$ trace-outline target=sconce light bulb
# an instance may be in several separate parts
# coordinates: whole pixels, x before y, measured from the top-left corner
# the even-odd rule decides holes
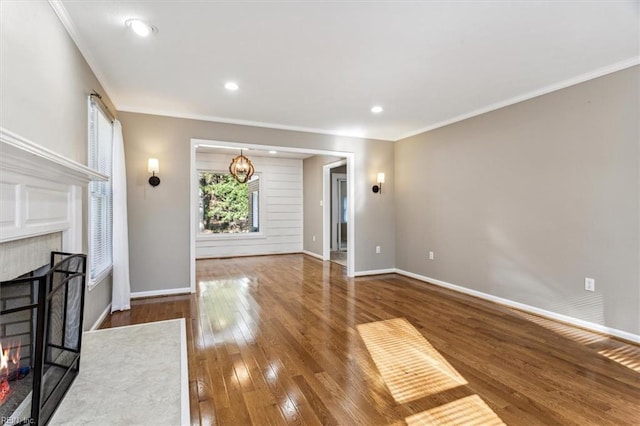
[[[148,161],[148,172],[151,173],[159,173],[159,160],[156,158],[149,158]]]
[[[154,187],[158,186],[160,183],[160,178],[155,174],[160,172],[159,171],[159,160],[156,158],[149,158],[148,161],[148,172],[153,174],[152,175],[149,179],[149,184]]]

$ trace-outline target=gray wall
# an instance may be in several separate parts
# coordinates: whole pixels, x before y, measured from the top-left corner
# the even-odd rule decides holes
[[[128,180],[128,193],[131,282],[133,292],[174,289],[188,287],[190,278],[189,179],[191,138],[355,153],[356,223],[356,252],[355,271],[391,268],[395,265],[395,239],[393,194],[393,183],[386,184],[384,197],[373,195],[370,189],[379,170],[393,176],[393,158],[394,144],[390,142],[227,124],[135,113],[120,112],[119,117],[123,124]],[[147,182],[146,162],[149,157],[159,157],[162,183],[157,188],[151,188]],[[388,248],[380,255],[374,255],[375,244]]]
[[[323,256],[323,207],[320,203],[323,199],[323,166],[327,164],[333,163],[341,160],[341,158],[330,156],[316,155],[303,160],[303,191],[304,205],[303,209],[304,215],[304,227],[303,250]],[[315,235],[315,241],[312,239]]]
[[[110,103],[103,89],[50,6],[46,1],[22,1],[16,2],[2,1],[0,18],[0,126],[79,163],[87,165],[87,96],[94,90],[104,95],[106,102]],[[111,301],[111,283],[109,278],[87,293],[85,303],[85,329],[93,324]],[[87,235],[86,222],[83,227],[83,235]],[[84,193],[85,207],[87,198]]]
[[[551,311],[636,334],[640,332],[639,128],[639,66],[616,73],[397,142],[395,146],[396,176],[397,268]],[[596,292],[584,291],[584,277],[596,279]],[[435,260],[427,261],[428,251],[435,251]]]

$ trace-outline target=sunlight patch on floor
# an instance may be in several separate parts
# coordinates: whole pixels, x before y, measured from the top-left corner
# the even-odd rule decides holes
[[[537,324],[562,336],[570,339],[584,345],[592,344],[606,339],[607,337],[585,330],[569,325],[564,324],[553,320],[544,318],[536,315],[529,314],[525,312],[514,310],[515,313],[528,320]]]
[[[618,363],[639,373],[640,373],[640,350],[629,347],[622,347],[614,349],[608,349],[602,350],[597,353],[608,358]]]
[[[505,424],[478,395],[471,395],[408,417],[405,420],[408,426],[429,425],[474,425],[493,426]]]
[[[396,402],[404,403],[422,398],[466,384],[468,383],[421,334],[406,319],[398,318],[394,319],[358,325],[357,328],[384,381]]]

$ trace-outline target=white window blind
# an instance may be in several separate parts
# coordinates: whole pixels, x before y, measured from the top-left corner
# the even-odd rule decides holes
[[[112,265],[112,197],[111,180],[107,181],[92,181],[89,186],[90,191],[89,244],[89,256],[90,278],[93,284],[104,274],[109,271]],[[111,176],[112,170],[112,147],[113,127],[111,122],[94,103],[89,101],[89,153],[88,166],[93,169],[103,174]]]

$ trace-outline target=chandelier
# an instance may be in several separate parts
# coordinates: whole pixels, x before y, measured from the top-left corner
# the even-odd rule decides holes
[[[243,155],[241,150],[240,155],[234,158],[231,162],[229,167],[229,171],[234,178],[240,183],[245,183],[251,178],[254,173],[254,167],[251,162],[247,157]]]

